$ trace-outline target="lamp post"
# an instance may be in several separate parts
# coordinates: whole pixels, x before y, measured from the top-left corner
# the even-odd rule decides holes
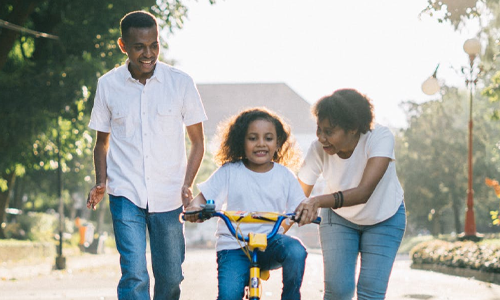
[[[473,164],[472,157],[473,135],[473,120],[472,116],[473,106],[473,93],[478,80],[478,76],[481,71],[481,67],[475,67],[474,62],[481,50],[481,45],[478,39],[474,38],[465,41],[463,48],[465,52],[469,55],[469,68],[467,73],[465,68],[462,68],[462,72],[466,77],[466,85],[469,89],[470,93],[469,102],[469,114],[468,137],[468,177],[467,200],[466,204],[467,208],[466,212],[465,221],[464,232],[459,235],[459,239],[464,240],[472,240],[477,241],[481,239],[482,235],[477,233],[476,230],[475,220],[473,206],[474,202],[473,195]],[[439,83],[436,76],[438,65],[433,75],[423,82],[422,86],[422,90],[425,94],[430,95],[437,93],[440,89]]]
[[[478,39],[473,38],[466,40],[463,46],[464,51],[469,55],[469,68],[468,72],[462,67],[462,73],[467,77],[465,82],[470,91],[469,104],[468,146],[468,177],[467,200],[467,208],[465,218],[464,232],[460,236],[461,239],[474,240],[479,240],[480,236],[477,234],[473,207],[474,201],[473,178],[473,162],[472,158],[473,144],[473,119],[472,115],[473,107],[473,93],[476,86],[479,74],[482,70],[474,67],[474,62],[481,49],[481,45]]]

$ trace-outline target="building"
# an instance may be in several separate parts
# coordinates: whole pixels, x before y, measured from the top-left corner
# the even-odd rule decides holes
[[[205,134],[210,141],[215,134],[219,123],[247,108],[256,107],[265,107],[277,113],[291,126],[292,132],[296,139],[299,147],[304,153],[315,138],[316,124],[311,112],[311,104],[306,101],[288,86],[284,83],[237,83],[232,84],[198,84],[197,86],[205,107],[208,119],[204,124]],[[213,149],[214,145],[209,145],[209,149]]]

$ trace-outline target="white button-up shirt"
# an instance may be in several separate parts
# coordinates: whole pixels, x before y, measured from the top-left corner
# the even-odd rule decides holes
[[[193,81],[187,74],[166,64],[157,62],[153,76],[144,85],[132,77],[128,69],[128,60],[127,63],[108,72],[99,79],[89,126],[90,128],[98,131],[110,133],[109,147],[107,155],[107,192],[112,195],[125,197],[141,208],[148,208],[148,212],[162,212],[174,210],[182,206],[181,191],[184,180],[187,162],[185,144],[185,127],[201,122],[207,119],[199,94]]]

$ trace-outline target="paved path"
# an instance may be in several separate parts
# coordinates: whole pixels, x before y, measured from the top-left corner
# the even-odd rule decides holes
[[[87,254],[68,257],[67,270],[57,271],[51,270],[53,263],[52,259],[43,263],[8,264],[4,263],[0,264],[0,300],[64,299],[81,300],[116,300],[116,285],[120,275],[118,264],[118,254],[112,254],[95,255]],[[443,299],[464,300],[500,300],[500,285],[485,283],[471,279],[452,276],[433,272],[411,269],[409,260],[403,257],[397,260],[392,275],[386,300],[424,299],[439,300]],[[215,299],[217,290],[215,255],[214,250],[188,250],[185,266],[185,279],[182,286],[182,300]],[[303,300],[321,300],[323,289],[322,276],[323,278],[322,258],[320,253],[315,252],[309,254],[302,290]],[[273,271],[269,281],[263,283],[264,289],[263,299],[274,300],[280,299],[281,287],[281,276],[279,271]]]

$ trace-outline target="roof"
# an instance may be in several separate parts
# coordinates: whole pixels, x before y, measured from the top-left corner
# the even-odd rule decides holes
[[[311,105],[284,83],[245,83],[241,84],[198,84],[197,87],[201,96],[208,118],[204,123],[205,135],[214,135],[219,123],[247,108],[256,107],[265,107],[279,114],[291,127],[293,135],[304,134],[314,134],[316,129],[316,124],[311,112]]]

